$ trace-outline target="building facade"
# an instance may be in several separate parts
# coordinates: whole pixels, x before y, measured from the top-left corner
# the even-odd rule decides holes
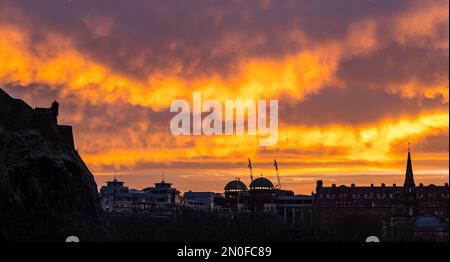
[[[330,187],[325,187],[322,181],[317,181],[316,192],[314,195],[314,209],[315,213],[324,217],[333,217],[341,215],[369,215],[378,217],[403,216],[410,217],[418,215],[432,214],[448,220],[449,202],[449,188],[447,183],[441,186],[433,185],[424,186],[421,182],[417,187],[414,180],[411,155],[408,149],[407,164],[404,184],[401,186],[394,184],[391,187],[384,184],[377,186],[373,185],[360,187],[353,184],[349,186],[341,185],[337,186],[334,184]]]
[[[184,207],[185,207],[202,210],[205,211],[213,211],[214,209],[214,199],[217,197],[221,197],[221,194],[218,194],[214,192],[195,192],[189,191],[183,194],[182,203]]]
[[[116,178],[112,181],[107,181],[107,185],[101,187],[100,192],[100,197],[101,205],[104,211],[109,214],[128,214],[132,213],[132,209],[133,203],[132,197],[129,192],[129,188],[124,186],[124,182],[120,181],[119,182]]]
[[[219,212],[248,212],[273,213],[281,215],[288,221],[294,225],[299,222],[307,220],[311,220],[313,200],[313,196],[301,195],[295,195],[293,191],[287,190],[282,190],[273,186],[272,182],[268,178],[260,177],[255,179],[250,183],[249,188],[242,182],[238,179],[231,181],[225,185],[223,197],[215,197],[215,210]]]
[[[100,190],[100,198],[103,208],[108,214],[119,215],[142,214],[151,214],[168,216],[176,214],[179,210],[181,205],[181,197],[180,193],[177,189],[173,188],[171,183],[166,183],[164,180],[158,183],[155,183],[154,187],[149,187],[142,190],[130,189],[124,186],[124,182],[116,180],[116,178],[112,181],[108,181],[106,186],[102,186]]]
[[[186,192],[182,198],[180,192],[164,181],[157,183],[152,187],[141,190],[128,189],[122,182],[116,180],[110,181],[100,191],[102,205],[108,213],[119,214],[158,214],[171,215],[186,208],[199,211],[214,212],[233,215],[237,213],[255,213],[278,214],[294,226],[307,222],[320,227],[326,227],[340,221],[364,222],[374,223],[377,228],[382,228],[383,239],[389,241],[407,241],[424,239],[435,240],[444,239],[448,234],[449,193],[448,182],[441,186],[416,184],[414,178],[410,151],[408,149],[405,178],[402,186],[394,184],[389,186],[384,183],[378,186],[372,184],[368,186],[344,185],[338,185],[324,186],[323,181],[319,180],[316,185],[316,191],[310,195],[296,195],[293,191],[282,189],[273,185],[270,180],[262,176],[253,180],[248,186],[238,179],[232,180],[225,185],[223,194],[211,192]]]

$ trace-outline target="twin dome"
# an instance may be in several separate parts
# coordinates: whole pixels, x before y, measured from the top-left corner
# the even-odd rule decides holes
[[[274,187],[272,183],[269,179],[263,177],[259,177],[251,182],[250,186],[250,190],[272,190]],[[247,191],[247,187],[244,183],[239,180],[234,180],[230,182],[225,186],[225,192],[236,192]]]

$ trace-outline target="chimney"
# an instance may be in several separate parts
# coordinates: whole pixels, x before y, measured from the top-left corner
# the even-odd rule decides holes
[[[56,118],[59,114],[59,103],[55,100],[52,104],[50,108],[53,116]]]
[[[323,181],[322,180],[318,180],[316,183],[316,188],[322,188],[323,186]]]

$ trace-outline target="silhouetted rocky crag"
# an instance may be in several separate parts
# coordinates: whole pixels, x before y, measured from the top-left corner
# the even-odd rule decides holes
[[[76,151],[69,146],[47,140],[38,132],[34,130],[16,131],[12,132],[5,130],[0,125],[0,240],[20,241],[24,240],[37,241],[63,241],[67,236],[74,235],[79,237],[83,241],[90,241],[101,240],[107,237],[106,220],[99,202],[95,180],[90,172]]]

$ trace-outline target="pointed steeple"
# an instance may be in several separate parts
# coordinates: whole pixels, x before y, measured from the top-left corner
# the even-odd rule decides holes
[[[114,180],[112,181],[117,182],[118,180],[117,181],[117,176],[116,167],[114,170]]]
[[[410,147],[410,143],[408,143],[408,151],[407,166],[406,171],[404,187],[414,187],[415,185],[413,174],[412,163],[411,158]]]
[[[404,191],[404,203],[405,207],[404,211],[404,215],[408,217],[414,216],[417,212],[416,208],[417,206],[417,195],[415,189],[415,183],[414,181],[412,165],[410,147],[410,143],[408,143],[408,155],[406,172],[405,176]]]

